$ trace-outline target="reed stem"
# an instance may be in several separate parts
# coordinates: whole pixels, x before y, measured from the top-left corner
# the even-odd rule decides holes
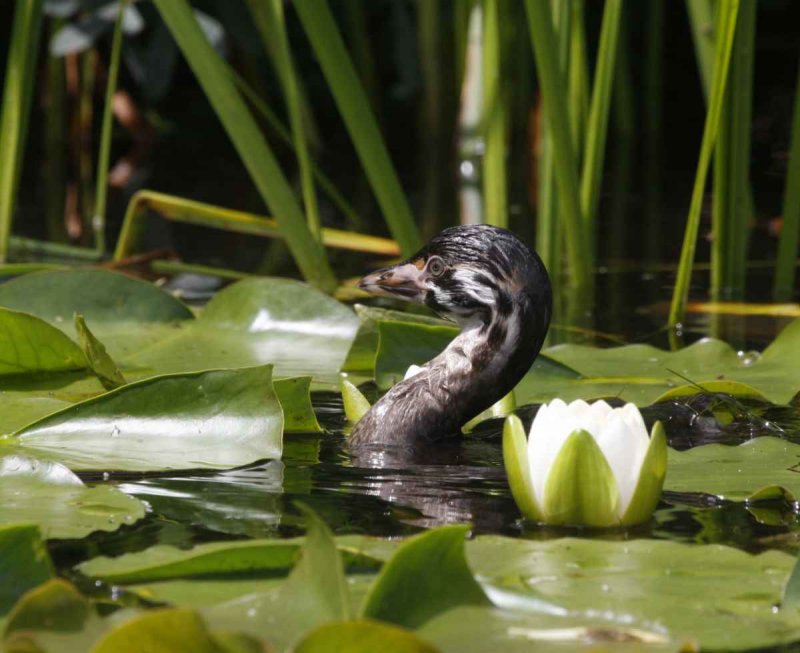
[[[0,118],[0,263],[6,263],[9,251],[9,242],[21,173],[33,94],[36,76],[35,72],[40,39],[43,8],[43,0],[23,0],[16,3],[6,67],[5,81]]]
[[[111,57],[108,69],[106,90],[102,121],[100,146],[98,156],[94,214],[92,218],[92,226],[95,248],[99,255],[104,254],[106,249],[106,212],[107,206],[108,176],[113,123],[113,99],[117,86],[123,35],[122,27],[124,14],[129,0],[121,0],[118,6],[118,13],[115,24],[112,43]]]
[[[669,324],[672,329],[679,330],[685,314],[700,222],[707,173],[719,129],[722,106],[724,100],[739,7],[739,0],[720,0],[718,8],[719,14],[713,80],[702,140],[699,158],[679,263],[678,271],[669,314]]]

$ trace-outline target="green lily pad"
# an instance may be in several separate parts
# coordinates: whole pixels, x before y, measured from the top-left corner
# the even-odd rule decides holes
[[[317,420],[311,401],[310,390],[312,377],[307,376],[277,379],[273,379],[273,386],[282,406],[284,417],[284,431],[289,432],[307,432],[316,433],[322,430]]]
[[[82,316],[76,313],[74,317],[74,322],[80,345],[85,355],[91,370],[98,377],[105,388],[109,390],[124,385],[126,381],[116,364],[108,354],[105,347],[90,330]]]
[[[70,406],[70,402],[43,396],[33,396],[27,397],[0,391],[0,435],[10,435],[18,430],[39,419]]]
[[[72,631],[81,629],[89,616],[90,606],[89,602],[70,582],[57,578],[49,580],[30,590],[20,598],[7,618],[4,633],[5,637],[15,631],[43,630]]]
[[[297,653],[372,653],[379,650],[384,653],[437,653],[438,649],[422,640],[407,630],[383,623],[367,620],[356,620],[352,621],[326,624],[309,633],[293,650]]]
[[[152,653],[222,653],[218,645],[203,620],[196,612],[187,609],[165,608],[145,612],[111,630],[101,638],[91,650],[91,653],[138,653],[145,651]]]
[[[80,313],[91,323],[116,324],[125,323],[170,322],[192,319],[193,315],[186,305],[172,295],[150,283],[135,279],[120,273],[94,268],[80,268],[67,270],[36,272],[18,277],[0,286],[0,306],[30,313],[56,326],[71,335],[75,334],[72,319],[74,313]]]
[[[138,377],[155,373],[178,372],[217,367],[239,367],[270,363],[274,365],[276,376],[295,376],[312,375],[316,381],[337,382],[337,375],[356,332],[358,321],[352,310],[321,292],[297,281],[273,278],[253,278],[240,281],[219,292],[204,309],[199,318],[171,336],[123,360],[123,366],[137,371]]]
[[[380,620],[411,628],[417,628],[436,615],[456,606],[465,605],[490,605],[490,602],[470,571],[464,555],[464,544],[468,526],[444,526],[413,537],[404,542],[387,562],[370,588],[362,610],[362,616]]]
[[[800,612],[793,610],[777,610],[787,580],[795,562],[794,557],[775,551],[754,555],[722,545],[692,545],[660,540],[608,541],[570,538],[547,541],[525,541],[486,535],[467,544],[467,557],[471,567],[496,601],[541,613],[553,611],[589,619],[601,615],[626,627],[659,632],[674,640],[695,639],[703,650],[739,650],[768,648],[800,639]],[[438,639],[423,630],[423,634],[436,643]]]
[[[800,318],[788,325],[761,355],[741,356],[723,341],[707,338],[675,352],[664,351],[647,345],[634,345],[605,349],[600,349],[578,345],[564,345],[547,349],[547,355],[577,371],[588,379],[603,379],[605,383],[617,382],[621,389],[620,397],[630,399],[628,392],[640,402],[643,398],[630,390],[631,386],[641,385],[650,389],[646,396],[650,403],[671,388],[685,384],[687,378],[701,386],[708,382],[726,380],[748,385],[776,404],[788,403],[800,388],[800,367],[795,362],[800,359]],[[660,388],[656,387],[652,382],[659,382]]]
[[[403,379],[409,365],[422,365],[442,351],[458,332],[456,327],[392,321],[378,321],[379,343],[375,363],[375,380],[379,388],[387,389]]]
[[[439,318],[363,305],[356,305],[355,310],[359,320],[359,326],[349,351],[345,362],[342,367],[342,371],[354,374],[373,376],[379,343],[379,331],[378,326],[380,322],[398,322],[449,327],[453,333],[452,339],[458,332],[457,327]]]
[[[502,651],[506,653],[573,653],[583,651],[594,653],[683,653],[696,650],[691,638],[673,639],[659,623],[647,624],[630,624],[623,620],[615,621],[612,615],[605,619],[600,615],[573,615],[561,610],[537,613],[532,611],[465,606],[452,609],[432,619],[419,630],[418,634],[437,646],[445,653],[482,653],[486,651]]]
[[[95,531],[113,531],[124,525],[133,523],[145,515],[145,507],[141,502],[110,486],[86,487],[82,481],[63,465],[13,455],[0,458],[0,524],[18,523],[24,521],[37,524],[46,538],[81,538]]]
[[[153,470],[233,467],[269,458],[279,458],[282,450],[282,411],[272,386],[270,366],[232,370],[222,370],[162,376],[127,385],[100,396],[74,405],[39,420],[17,432],[9,444],[16,444],[36,457],[55,460],[77,470]]]
[[[87,368],[87,360],[80,348],[59,330],[37,317],[21,312],[0,308],[0,375],[10,375],[46,372],[59,372]]]
[[[699,446],[685,451],[669,450],[667,474],[663,489],[676,492],[693,492],[714,495],[722,499],[737,501],[747,500],[769,487],[781,487],[793,497],[800,497],[800,445],[781,439],[767,436],[759,437],[737,446],[715,444]]]
[[[87,576],[118,584],[154,582],[163,580],[199,578],[204,579],[239,577],[265,577],[277,574],[285,575],[297,561],[300,548],[305,540],[301,538],[202,543],[188,550],[165,545],[157,545],[140,552],[128,553],[113,558],[98,557],[81,564],[78,569]],[[346,565],[353,568],[375,570],[388,555],[390,544],[381,540],[359,536],[345,536],[336,539],[336,545],[342,554]]]
[[[205,609],[202,613],[215,629],[237,629],[253,636],[267,639],[280,650],[291,646],[310,630],[327,622],[349,619],[351,605],[341,557],[327,526],[307,508],[301,508],[306,518],[308,533],[298,561],[285,581],[270,591],[254,594]]]
[[[698,392],[726,394],[743,399],[750,399],[758,401],[768,402],[769,400],[765,395],[753,387],[746,384],[735,381],[722,381],[709,381],[703,382],[702,387],[695,384],[688,384],[676,387],[668,391],[656,398],[655,403],[659,402],[680,399],[697,394]]]
[[[27,591],[54,577],[53,567],[38,528],[30,524],[0,526],[0,616],[5,615],[18,599]]]

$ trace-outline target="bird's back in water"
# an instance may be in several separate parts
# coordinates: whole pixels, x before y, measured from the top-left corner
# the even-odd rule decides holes
[[[529,369],[541,347],[549,325],[552,300],[549,278],[539,257],[510,231],[486,225],[454,227],[444,230],[407,261],[363,277],[359,286],[368,291],[427,305],[438,314],[459,324],[463,330],[443,352],[423,366],[416,375],[399,383],[386,393],[354,427],[350,439],[350,447],[396,445],[411,446],[458,433],[462,425],[508,393]]]

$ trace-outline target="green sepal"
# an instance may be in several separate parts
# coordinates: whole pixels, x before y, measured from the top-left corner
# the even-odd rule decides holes
[[[542,504],[543,518],[546,523],[558,525],[584,525],[596,527],[606,527],[618,524],[617,509],[619,502],[619,492],[614,475],[600,448],[590,433],[579,428],[570,434],[554,461],[547,477]]]
[[[657,421],[652,428],[649,445],[642,464],[638,481],[629,505],[621,520],[622,525],[631,525],[641,523],[650,519],[657,505],[661,495],[667,468],[667,444],[665,432],[661,422]]]
[[[357,423],[365,413],[369,411],[371,407],[370,403],[355,385],[342,376],[341,379],[341,389],[344,411],[347,421],[351,424]]]
[[[505,420],[503,430],[503,458],[509,485],[514,499],[523,515],[528,519],[535,521],[542,521],[542,512],[537,504],[530,474],[530,464],[528,459],[526,435],[521,421],[518,416],[511,414]]]
[[[488,419],[495,418],[505,417],[513,413],[517,407],[514,391],[512,390],[495,403],[462,426],[461,431],[466,434],[470,432],[480,423]]]

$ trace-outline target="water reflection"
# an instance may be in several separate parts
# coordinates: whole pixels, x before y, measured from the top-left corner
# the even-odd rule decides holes
[[[121,489],[147,502],[152,509],[145,520],[114,533],[98,533],[80,542],[54,544],[52,552],[58,560],[72,562],[101,553],[112,555],[161,543],[187,547],[196,542],[226,538],[292,536],[303,534],[303,521],[294,503],[301,500],[318,512],[337,534],[358,533],[387,537],[406,535],[431,527],[451,523],[472,523],[475,531],[544,539],[568,536],[619,539],[649,537],[727,544],[754,551],[773,547],[795,552],[800,546],[800,528],[797,506],[780,499],[755,505],[719,501],[715,497],[667,492],[651,523],[634,528],[599,532],[588,529],[548,528],[522,522],[508,489],[502,464],[501,420],[484,421],[468,438],[420,450],[375,450],[349,454],[342,431],[343,420],[338,395],[317,395],[314,402],[326,434],[287,435],[283,459],[219,473],[192,473],[155,477],[116,479]],[[708,443],[737,444],[762,435],[775,435],[800,442],[800,410],[796,407],[737,401],[723,395],[709,394],[647,407],[642,411],[648,426],[657,418],[664,421],[671,446],[682,449]],[[527,427],[538,407],[527,406],[518,411]]]

